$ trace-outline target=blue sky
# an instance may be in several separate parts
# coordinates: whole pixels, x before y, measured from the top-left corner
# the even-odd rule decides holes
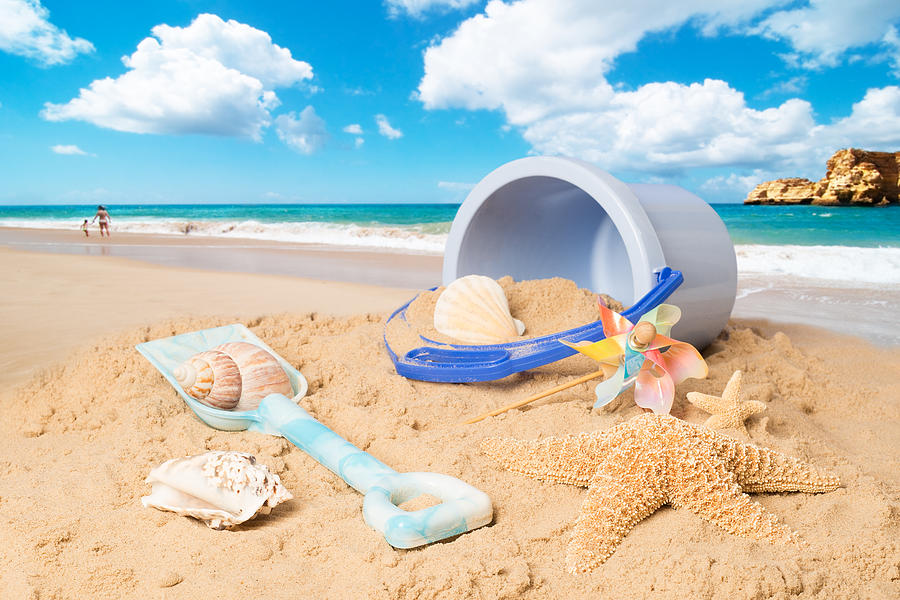
[[[826,158],[838,148],[850,146],[892,151],[900,149],[900,1],[644,0],[627,3],[595,0],[522,0],[518,2],[463,0],[400,0],[317,3],[162,1],[125,9],[121,3],[0,0],[0,204],[239,202],[459,202],[474,183],[502,163],[530,154],[562,154],[592,161],[626,181],[679,183],[713,202],[740,201],[755,183],[780,176],[822,177]]]

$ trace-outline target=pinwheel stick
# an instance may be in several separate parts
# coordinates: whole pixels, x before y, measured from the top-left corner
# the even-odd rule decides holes
[[[601,370],[578,378],[539,393],[522,400],[480,415],[465,421],[465,424],[471,424],[482,420],[522,406],[585,382],[600,377],[605,373]]]

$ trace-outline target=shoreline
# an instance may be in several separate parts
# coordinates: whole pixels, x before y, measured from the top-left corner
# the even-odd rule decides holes
[[[332,314],[390,312],[418,292],[441,283],[442,256],[270,242],[122,233],[110,238],[79,238],[80,232],[0,228],[0,271],[9,293],[0,305],[0,322],[10,339],[19,339],[22,351],[0,361],[0,369],[13,375],[31,371],[29,365],[47,365],[44,354],[58,360],[79,346],[84,333],[109,332],[109,324],[121,329],[183,315],[206,316],[223,314],[245,316],[321,309],[321,290],[327,290],[325,304]],[[837,287],[817,280],[797,280],[789,276],[763,277],[739,274],[737,297],[731,318],[767,321],[779,327],[791,324],[812,326],[864,339],[877,346],[900,346],[900,326],[891,307],[900,305],[900,290],[881,289],[877,286]],[[28,320],[47,321],[42,335],[28,329]],[[219,286],[225,287],[224,292],[207,292],[206,308],[196,297]],[[66,306],[46,295],[61,294],[71,297]],[[44,340],[49,333],[57,340],[48,348]],[[22,317],[20,311],[28,311],[34,317]]]
[[[21,229],[0,227],[0,246],[26,251],[89,256],[105,256],[127,258],[153,264],[238,273],[270,274],[321,280],[363,283],[386,286],[428,289],[440,283],[442,256],[422,253],[406,253],[356,248],[232,238],[204,238],[157,234],[116,233],[114,238],[84,237],[79,233],[48,229]]]

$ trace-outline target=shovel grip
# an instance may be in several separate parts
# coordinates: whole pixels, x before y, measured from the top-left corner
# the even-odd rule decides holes
[[[344,439],[312,417],[308,412],[288,398],[280,394],[271,394],[264,399],[258,408],[265,432],[283,436],[318,462],[336,474],[353,488],[364,494],[378,481],[386,475],[396,474],[397,472]]]
[[[365,496],[363,507],[364,519],[369,526],[381,532],[389,543],[396,548],[412,548],[455,536],[488,524],[492,519],[492,505],[488,495],[455,477],[434,473],[418,472],[391,474],[377,482]],[[425,493],[435,496],[443,501],[439,504],[415,511],[405,511],[397,505]]]

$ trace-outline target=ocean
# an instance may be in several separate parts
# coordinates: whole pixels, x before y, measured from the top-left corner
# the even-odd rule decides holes
[[[458,205],[441,204],[391,205],[295,205],[283,204],[219,205],[198,204],[192,205],[108,205],[113,232],[181,235],[194,237],[251,239],[433,254],[441,254]],[[747,206],[740,204],[713,204],[715,210],[724,221],[735,244],[741,276],[769,275],[878,286],[900,284],[900,207],[875,208],[800,206]],[[0,227],[78,230],[84,218],[92,219],[95,206],[0,206]]]

